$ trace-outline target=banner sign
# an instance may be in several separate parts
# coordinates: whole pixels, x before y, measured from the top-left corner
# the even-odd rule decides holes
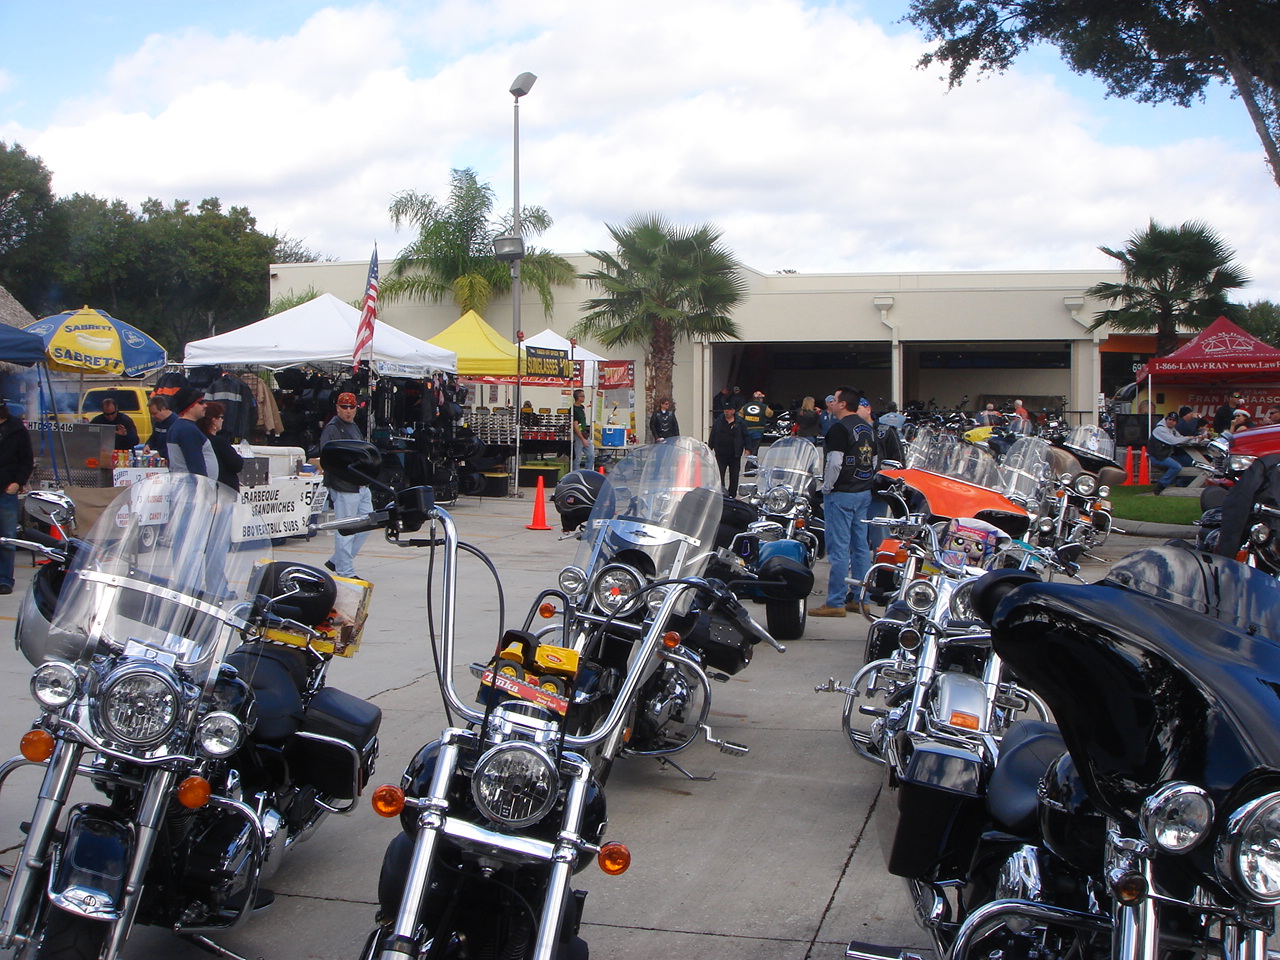
[[[602,390],[629,388],[633,388],[635,383],[635,361],[628,360],[624,361],[602,361],[597,364],[599,377],[598,388]]]
[[[545,378],[563,380],[571,378],[574,372],[574,367],[569,358],[569,352],[562,350],[525,346],[524,351],[525,356],[524,375],[529,378]]]
[[[305,533],[311,518],[323,504],[327,491],[318,477],[314,480],[290,480],[283,483],[243,488],[235,508],[235,522],[232,540],[238,542],[262,538],[277,538]]]

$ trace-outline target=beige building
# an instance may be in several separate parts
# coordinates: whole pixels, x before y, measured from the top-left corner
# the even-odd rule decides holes
[[[734,314],[742,335],[741,341],[678,344],[673,394],[683,432],[705,438],[710,427],[710,399],[722,386],[740,386],[746,394],[762,388],[774,404],[784,406],[807,395],[819,401],[841,384],[861,388],[879,408],[882,400],[972,409],[988,401],[1001,405],[1019,397],[1033,410],[1064,407],[1073,420],[1093,419],[1104,383],[1105,331],[1089,332],[1087,326],[1103,304],[1085,299],[1084,290],[1099,282],[1120,280],[1119,270],[1005,271],[854,274],[767,274],[747,269],[748,296]],[[271,268],[271,297],[313,289],[358,303],[366,282],[367,262],[279,264]],[[521,299],[521,326],[529,336],[548,327],[565,336],[578,319],[582,302],[595,293],[583,283],[558,289],[552,316],[545,316],[535,293],[526,288]],[[379,318],[415,336],[429,339],[458,318],[458,308],[452,303],[383,303]],[[640,348],[608,350],[593,341],[583,346],[612,358],[637,360],[638,404],[643,404],[644,370]],[[509,296],[492,301],[485,318],[505,336],[512,336],[512,305]],[[1115,356],[1110,380],[1120,379],[1140,354]],[[596,267],[595,261],[583,254],[567,257],[581,273]],[[1141,350],[1140,338],[1124,338],[1126,348]],[[648,414],[638,410],[640,424]]]

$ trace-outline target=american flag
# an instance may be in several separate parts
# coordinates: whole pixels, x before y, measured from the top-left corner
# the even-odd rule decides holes
[[[379,271],[376,244],[370,263],[367,285],[362,306],[360,321],[358,326],[353,354],[353,367],[358,367],[361,354],[367,347],[371,347],[374,336],[374,326],[377,312]]]

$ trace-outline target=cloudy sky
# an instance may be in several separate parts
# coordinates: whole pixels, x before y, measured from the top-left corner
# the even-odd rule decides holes
[[[385,214],[392,194],[407,189],[443,195],[451,168],[471,167],[495,188],[500,207],[511,203],[512,78],[526,70],[539,76],[535,89],[521,101],[521,200],[546,207],[557,223],[538,243],[566,254],[609,246],[605,225],[651,210],[683,223],[714,222],[742,261],[762,271],[871,272],[900,270],[1101,268],[1113,264],[1096,247],[1118,246],[1149,221],[1205,220],[1227,239],[1254,280],[1242,299],[1280,299],[1280,191],[1269,176],[1243,107],[1223,92],[1191,109],[1106,100],[1100,83],[1066,73],[1050,49],[1029,56],[1011,73],[948,91],[938,72],[914,68],[925,43],[901,18],[908,0],[649,0],[645,4],[559,0],[390,0],[361,4],[307,0],[224,0],[200,5],[158,0],[43,0],[38,4],[0,0],[0,34],[9,39],[0,66],[0,137],[44,158],[59,196],[79,191],[127,201],[219,198],[251,209],[263,230],[286,233],[327,257],[365,260],[375,240],[386,258],[404,244]]]

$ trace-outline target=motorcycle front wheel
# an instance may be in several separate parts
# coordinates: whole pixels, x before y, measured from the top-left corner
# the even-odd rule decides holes
[[[99,956],[110,926],[108,922],[92,920],[54,908],[49,910],[44,937],[36,956],[36,960],[95,960]]]
[[[798,640],[803,634],[807,620],[807,599],[796,600],[766,600],[766,620],[768,631],[777,641]]]

